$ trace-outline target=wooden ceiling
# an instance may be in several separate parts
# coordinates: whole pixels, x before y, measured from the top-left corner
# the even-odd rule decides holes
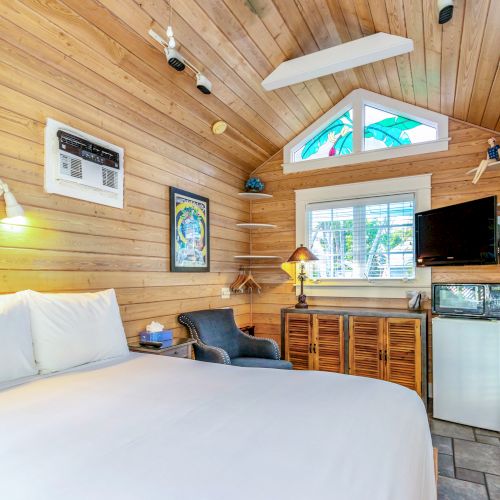
[[[438,24],[434,0],[173,0],[175,36],[181,49],[213,81],[213,94],[205,97],[195,89],[191,75],[177,72],[168,66],[160,47],[146,34],[151,26],[160,33],[168,23],[169,8],[166,0],[8,0],[0,9],[3,31],[15,28],[19,32],[16,40],[10,35],[7,41],[35,51],[58,39],[61,57],[70,58],[131,93],[150,107],[149,119],[168,130],[168,141],[190,141],[194,150],[203,149],[246,172],[258,166],[352,90],[363,88],[449,115],[487,128],[500,130],[500,30],[500,7],[496,0],[457,0],[453,20],[442,27]],[[412,53],[271,92],[262,90],[261,81],[283,61],[357,38],[381,31],[413,38],[416,47]],[[212,136],[209,126],[218,119],[226,120],[230,126],[224,136]],[[38,46],[29,34],[41,30],[48,34]]]
[[[214,81],[214,94],[222,97],[228,89],[238,97],[239,112],[274,145],[282,145],[354,89],[363,88],[488,128],[500,130],[500,30],[500,5],[494,0],[457,0],[453,20],[442,27],[437,21],[436,0],[173,0],[174,26],[181,45],[203,64]],[[268,93],[261,89],[261,80],[283,61],[381,31],[414,39],[415,49],[412,53]],[[167,21],[165,1],[159,0],[137,0],[143,10],[163,27]]]

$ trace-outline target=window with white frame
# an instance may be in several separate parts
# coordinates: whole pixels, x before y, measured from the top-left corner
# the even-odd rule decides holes
[[[356,89],[343,99],[284,147],[284,174],[380,160],[446,150],[448,149],[448,118],[444,115],[406,103],[361,89]]]
[[[352,199],[330,202],[307,204],[307,245],[319,259],[309,264],[309,277],[320,279],[411,279],[415,278],[414,237],[414,193],[386,196]]]
[[[319,259],[307,264],[306,294],[311,296],[405,298],[407,289],[430,292],[431,280],[430,268],[415,267],[414,246],[414,214],[431,208],[431,174],[419,175],[295,190],[296,212],[296,245],[305,244]]]

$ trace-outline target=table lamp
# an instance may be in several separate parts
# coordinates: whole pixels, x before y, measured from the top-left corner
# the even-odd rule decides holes
[[[300,294],[298,298],[298,302],[295,306],[295,308],[308,308],[308,305],[306,301],[306,296],[304,293],[303,285],[306,278],[305,267],[305,262],[309,261],[318,260],[318,259],[308,248],[301,244],[292,254],[286,262],[300,262],[300,271],[297,277],[300,282]]]

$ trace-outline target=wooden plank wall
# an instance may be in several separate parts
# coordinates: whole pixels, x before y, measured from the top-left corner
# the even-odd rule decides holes
[[[151,319],[159,320],[179,335],[184,331],[176,321],[177,314],[184,311],[227,306],[233,306],[240,324],[249,323],[249,296],[237,296],[227,300],[220,299],[221,287],[231,284],[237,269],[232,255],[249,251],[249,234],[237,228],[235,223],[249,221],[249,204],[237,196],[249,171],[269,156],[239,140],[234,130],[221,138],[211,135],[210,127],[218,113],[232,113],[213,96],[204,96],[195,89],[191,78],[170,69],[160,51],[137,40],[137,50],[158,55],[153,69],[120,45],[135,41],[131,32],[111,18],[109,11],[87,10],[89,16],[101,16],[113,30],[114,39],[60,2],[13,1],[0,6],[0,177],[6,181],[26,211],[28,226],[17,232],[0,223],[0,294],[31,288],[40,291],[85,291],[116,287],[127,335],[133,338]],[[125,148],[125,208],[121,210],[46,193],[43,188],[44,126],[48,116]],[[212,273],[169,273],[168,189],[171,185],[207,196],[211,203],[211,231]],[[0,204],[0,219],[4,212],[3,200]],[[234,118],[233,126],[241,126]]]
[[[272,199],[252,203],[251,213],[253,222],[274,223],[280,226],[275,230],[261,230],[252,236],[252,252],[279,255],[286,261],[296,247],[295,220],[295,190],[330,185],[342,184],[428,173],[432,173],[432,207],[438,207],[492,195],[500,196],[500,170],[487,172],[475,187],[466,172],[485,158],[488,138],[492,135],[491,131],[450,119],[450,146],[449,151],[350,166],[297,174],[283,175],[281,165],[283,159],[281,151],[254,172],[266,185],[266,191],[273,195]],[[257,335],[273,338],[280,342],[280,308],[294,304],[296,300],[293,284],[282,271],[264,273],[255,272],[259,281],[266,282],[263,293],[254,299],[253,316]],[[500,266],[439,267],[433,270],[433,282],[500,282]],[[310,305],[330,305],[368,307],[389,307],[406,308],[406,300],[351,298],[320,298],[308,297]]]

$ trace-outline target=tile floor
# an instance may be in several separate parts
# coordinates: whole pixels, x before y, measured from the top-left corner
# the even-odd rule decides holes
[[[430,418],[430,424],[434,446],[438,448],[439,457],[438,500],[500,500],[500,433],[447,422]]]

